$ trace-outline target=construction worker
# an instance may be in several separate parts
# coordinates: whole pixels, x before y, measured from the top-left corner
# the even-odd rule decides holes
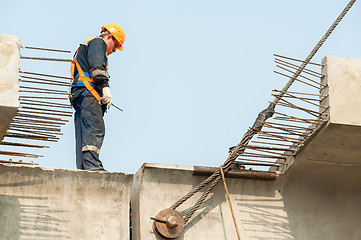
[[[117,50],[122,51],[125,38],[125,34],[121,27],[115,24],[109,24],[102,27],[100,36],[90,38],[81,43],[74,55],[71,70],[73,81],[69,97],[72,105],[75,110],[74,119],[75,127],[76,149],[76,165],[78,169],[97,171],[105,171],[99,158],[99,154],[103,141],[105,133],[105,127],[103,117],[105,111],[112,105],[112,97],[109,86],[109,76],[107,71],[108,61],[108,56]]]

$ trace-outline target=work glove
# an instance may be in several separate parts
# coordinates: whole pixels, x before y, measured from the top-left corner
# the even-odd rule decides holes
[[[112,103],[112,96],[110,90],[110,88],[108,87],[103,87],[102,91],[103,95],[101,99],[101,102],[104,104],[106,104],[108,109],[109,109]]]

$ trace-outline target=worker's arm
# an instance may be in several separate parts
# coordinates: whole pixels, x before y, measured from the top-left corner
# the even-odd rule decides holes
[[[94,38],[96,39],[91,40],[88,45],[88,55],[89,69],[89,73],[93,79],[96,85],[101,88],[101,89],[105,87],[109,87],[109,79],[107,71],[107,63],[108,61],[106,53],[107,49],[107,45],[103,39],[99,38]]]

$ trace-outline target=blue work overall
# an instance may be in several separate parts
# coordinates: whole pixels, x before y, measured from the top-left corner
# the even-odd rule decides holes
[[[75,128],[76,150],[76,164],[78,169],[91,170],[104,170],[102,163],[99,159],[99,154],[103,141],[105,134],[105,125],[103,119],[104,109],[99,103],[95,97],[86,89],[85,89],[81,96],[76,99],[73,106],[75,110],[74,119]]]
[[[106,109],[105,105],[101,105],[100,100],[99,90],[93,82],[88,73],[83,72],[76,59],[73,61],[78,71],[76,84],[72,87],[82,87],[83,93],[72,102],[75,111],[74,118],[76,146],[76,164],[78,169],[97,171],[104,171],[102,163],[99,159],[99,153],[104,139],[105,131],[105,125],[103,120],[103,116]]]

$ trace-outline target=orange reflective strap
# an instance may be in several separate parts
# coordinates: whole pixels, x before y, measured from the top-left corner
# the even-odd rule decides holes
[[[75,66],[75,59],[77,54],[79,50],[79,46],[78,48],[75,52],[73,57],[73,61],[71,63],[70,71],[71,75],[71,79],[69,83],[68,94],[68,98],[70,99],[72,98],[71,89],[71,84],[73,80],[74,76]]]
[[[71,79],[69,83],[68,94],[68,98],[70,99],[72,98],[71,89],[71,84],[73,80],[75,65],[75,61],[74,59],[71,63],[70,74],[71,72]]]
[[[77,60],[76,61],[76,56],[79,50],[79,47],[74,54],[70,69],[71,77],[72,78],[69,84],[69,88],[68,93],[69,93],[68,97],[69,99],[72,98],[71,89],[71,84],[73,80],[74,76],[75,66],[77,69],[79,74],[78,81],[81,80],[87,89],[97,100],[99,103],[101,100],[101,98],[97,91],[91,86],[89,82],[94,82],[93,79],[90,78],[85,76],[83,71],[80,66]]]
[[[82,81],[84,85],[87,89],[97,100],[99,103],[101,100],[101,98],[97,91],[91,86],[89,82],[94,82],[93,80],[85,76],[83,71],[80,66],[77,60],[75,60],[75,64],[79,73],[79,78],[77,79]]]

